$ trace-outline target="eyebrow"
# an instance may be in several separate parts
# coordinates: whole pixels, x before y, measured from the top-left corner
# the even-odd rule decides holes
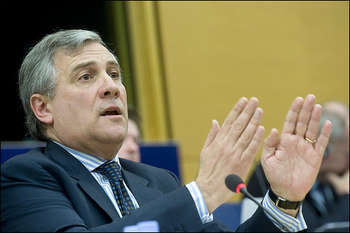
[[[96,63],[95,61],[86,61],[88,62],[83,62],[74,67],[71,73],[75,73],[76,72],[80,69],[93,65],[97,64]],[[120,68],[119,64],[115,61],[113,60],[111,60],[107,62],[107,65],[110,66],[116,66],[118,69],[120,73]]]

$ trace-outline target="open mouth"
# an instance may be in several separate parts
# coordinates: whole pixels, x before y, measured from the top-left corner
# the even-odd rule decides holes
[[[114,108],[112,109],[108,109],[104,111],[101,115],[102,116],[114,116],[121,115],[122,113],[120,109],[118,108]]]
[[[102,114],[100,115],[105,116],[106,116],[113,115],[111,116],[115,115],[119,115],[121,114],[117,112],[119,111],[107,111]]]

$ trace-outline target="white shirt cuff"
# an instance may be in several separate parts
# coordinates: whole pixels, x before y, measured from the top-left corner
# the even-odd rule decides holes
[[[189,191],[194,201],[199,215],[201,219],[203,224],[208,223],[213,221],[213,215],[211,214],[209,214],[209,212],[206,206],[204,199],[198,186],[195,181],[192,181],[192,182],[186,185],[186,187]]]
[[[307,226],[302,213],[302,204],[300,207],[297,217],[295,218],[285,213],[278,209],[269,197],[268,192],[270,191],[268,191],[265,196],[263,200],[262,204],[265,208],[269,209],[271,213],[285,225],[290,231],[295,232],[304,230],[308,227]],[[271,217],[270,218],[269,214],[264,211],[265,213],[268,217],[274,224],[276,226],[281,230],[284,231],[280,226],[278,222]]]

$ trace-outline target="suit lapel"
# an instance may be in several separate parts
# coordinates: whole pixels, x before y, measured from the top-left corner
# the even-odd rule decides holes
[[[122,170],[126,184],[133,194],[137,201],[140,207],[153,200],[154,200],[155,197],[159,197],[162,193],[157,189],[150,187],[150,184],[148,180],[143,177],[139,175],[137,175],[139,171],[134,171],[128,166],[127,161],[120,159],[121,164],[123,169]]]
[[[61,147],[52,142],[48,142],[46,152],[50,157],[64,168],[70,176],[77,180],[78,186],[108,214],[111,219],[119,218],[118,214],[112,203],[102,188],[95,179],[80,161],[79,161]]]
[[[88,195],[112,218],[111,219],[119,218],[119,216],[113,204],[108,197],[102,188],[92,176],[88,172],[88,175],[84,175],[80,176],[78,184],[85,192]]]
[[[119,218],[118,212],[102,188],[95,179],[80,161],[79,161],[73,156],[61,147],[53,142],[49,141],[46,148],[46,154],[53,160],[63,167],[69,175],[77,181],[79,187],[106,212],[111,219]],[[129,166],[128,161],[120,159],[123,174],[127,185],[136,199],[140,207],[153,200],[162,194],[159,190],[151,187],[149,181],[140,175],[139,174],[141,169]]]

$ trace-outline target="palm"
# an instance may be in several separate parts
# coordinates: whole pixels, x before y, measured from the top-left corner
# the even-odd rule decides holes
[[[283,134],[282,133],[280,143],[272,156],[266,161],[265,172],[272,188],[279,193],[283,193],[288,192],[287,195],[296,199],[294,200],[300,200],[304,198],[303,194],[308,192],[317,175],[321,160],[314,147],[311,143],[306,142],[303,138],[297,135]],[[298,190],[300,192],[294,192],[294,190]]]
[[[317,138],[322,106],[314,104],[314,96],[310,95],[304,100],[299,97],[293,103],[287,115],[280,139],[278,139],[278,134],[277,130],[272,130],[269,136],[265,141],[262,157],[262,164],[264,171],[273,191],[277,194],[291,201],[298,201],[303,199],[312,186],[317,176],[321,163],[324,150],[327,145],[331,129],[331,124],[328,120],[323,127],[321,133],[316,142],[311,143],[304,138],[315,139]]]

